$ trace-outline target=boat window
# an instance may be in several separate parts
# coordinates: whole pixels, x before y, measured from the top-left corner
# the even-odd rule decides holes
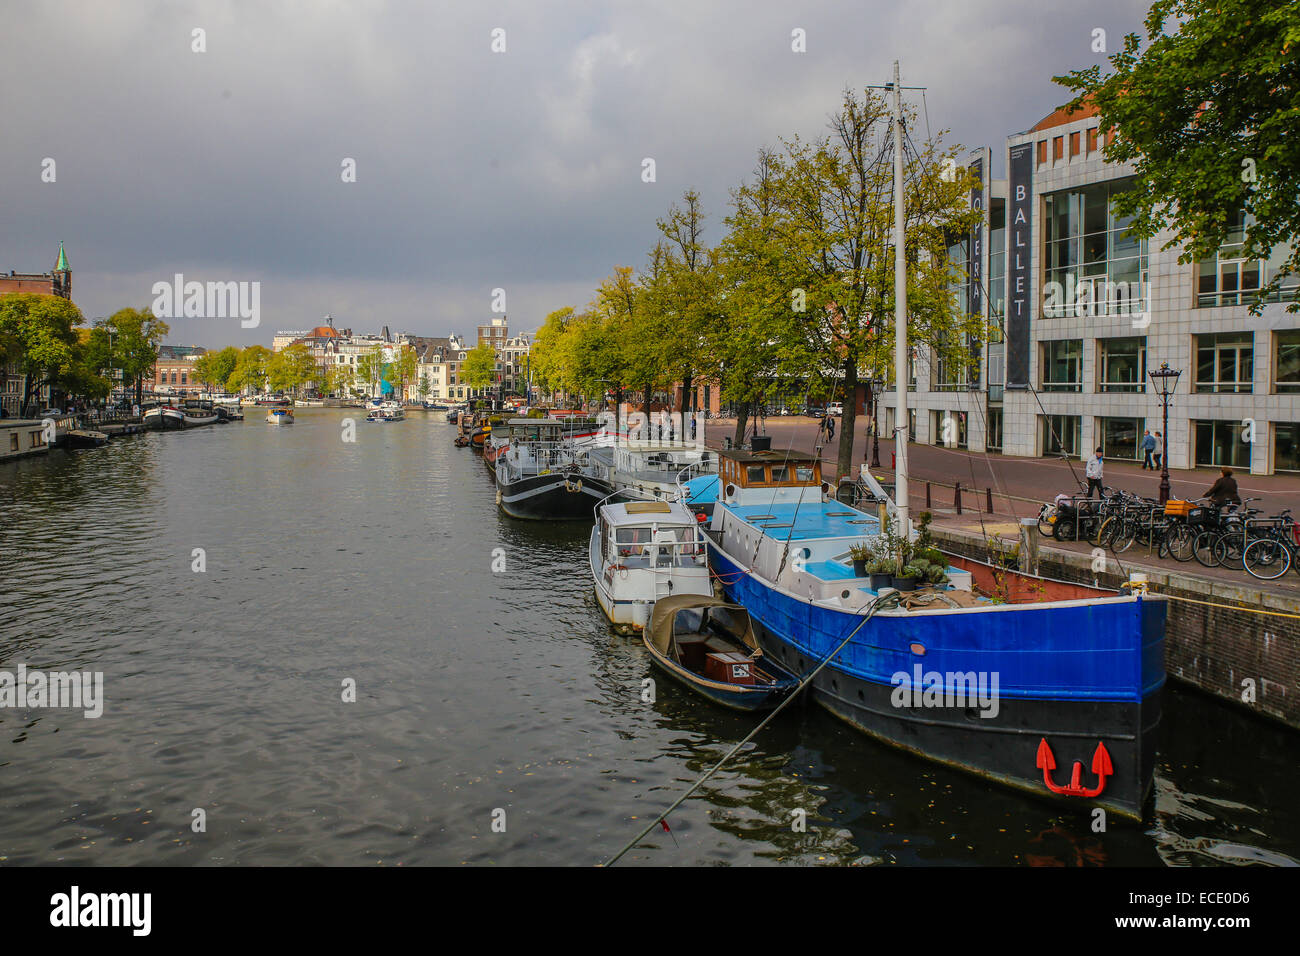
[[[800,465],[795,468],[796,481],[801,482],[811,482],[814,478],[814,470],[812,466],[808,465]]]
[[[764,483],[765,479],[765,466],[761,465],[749,465],[746,469],[746,483],[752,485],[758,483]]]
[[[787,466],[781,465],[782,466],[773,465],[771,468],[771,482],[785,482],[789,480],[788,475],[788,470]]]

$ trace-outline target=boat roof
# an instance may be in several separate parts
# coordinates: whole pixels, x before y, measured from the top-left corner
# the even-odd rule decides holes
[[[791,449],[763,451],[754,451],[744,448],[722,449],[716,451],[720,457],[744,463],[812,463],[818,460],[812,453]]]
[[[650,621],[645,630],[646,637],[661,654],[667,655],[672,642],[674,621],[678,612],[689,609],[701,609],[722,608],[744,623],[744,633],[740,636],[748,646],[756,650],[758,646],[747,611],[742,606],[708,595],[684,594],[660,598],[655,602]]]
[[[779,541],[850,537],[865,538],[879,534],[879,523],[876,517],[837,501],[811,501],[745,505],[726,505],[729,510],[748,525]]]
[[[624,526],[628,525],[645,526],[652,524],[667,525],[688,525],[695,526],[697,522],[693,513],[683,505],[677,502],[661,501],[635,501],[603,505],[600,509],[607,522],[614,526]]]

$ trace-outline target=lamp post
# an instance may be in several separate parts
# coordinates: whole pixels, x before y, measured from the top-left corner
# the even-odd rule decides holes
[[[881,468],[879,454],[879,431],[877,414],[878,410],[878,397],[885,383],[883,379],[874,376],[868,381],[871,389],[871,403],[872,455],[871,468]]]
[[[1170,496],[1170,481],[1168,467],[1169,450],[1170,444],[1169,440],[1168,417],[1170,401],[1182,371],[1171,369],[1167,363],[1162,363],[1160,369],[1148,372],[1162,402],[1163,420],[1162,436],[1163,440],[1163,452],[1161,458],[1162,471],[1159,489],[1159,501],[1162,505],[1168,501]]]

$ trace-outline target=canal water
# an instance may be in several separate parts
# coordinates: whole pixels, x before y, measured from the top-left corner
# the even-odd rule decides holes
[[[638,641],[611,635],[589,592],[586,527],[519,523],[500,514],[482,458],[454,444],[442,414],[414,412],[403,424],[366,424],[356,410],[299,409],[294,427],[269,427],[251,410],[245,423],[117,440],[107,446],[0,465],[0,669],[102,671],[105,701],[97,720],[72,710],[0,710],[0,864],[593,865],[617,850],[752,728],[754,719],[715,709],[655,675]],[[1154,818],[1143,826],[1112,819],[1106,833],[1093,832],[1090,818],[891,750],[862,737],[816,707],[796,707],[778,717],[750,746],[619,864],[1289,865],[1300,859],[1300,805],[1293,797],[1300,736],[1175,686],[1167,692]],[[791,828],[794,811],[807,811],[806,833]],[[343,441],[347,416],[356,417],[356,442]],[[647,677],[656,678],[654,700],[642,700]]]

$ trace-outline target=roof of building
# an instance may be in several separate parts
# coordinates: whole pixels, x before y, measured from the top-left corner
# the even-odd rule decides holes
[[[60,246],[58,259],[55,267],[55,271],[70,271],[70,269],[62,241],[60,241]]]
[[[1082,119],[1098,116],[1099,112],[1095,105],[1086,103],[1072,111],[1065,107],[1058,108],[1031,127],[1030,132],[1036,132],[1075,122]]]

